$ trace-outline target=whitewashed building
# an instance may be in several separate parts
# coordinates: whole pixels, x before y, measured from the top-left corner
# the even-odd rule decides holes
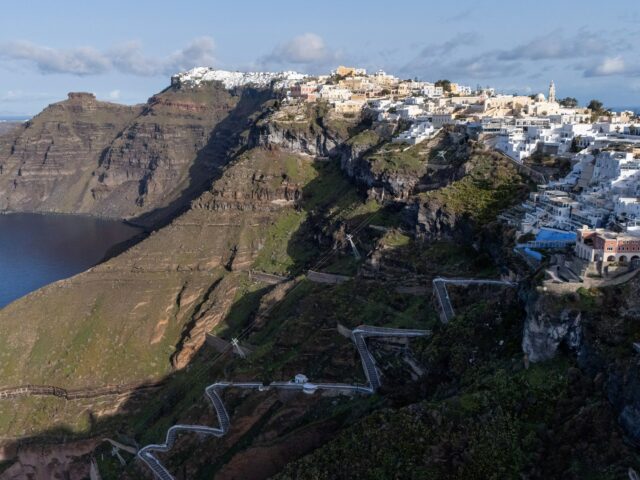
[[[407,130],[401,133],[393,139],[393,142],[402,142],[414,145],[418,144],[434,136],[439,130],[434,128],[432,124],[428,122],[416,122]]]

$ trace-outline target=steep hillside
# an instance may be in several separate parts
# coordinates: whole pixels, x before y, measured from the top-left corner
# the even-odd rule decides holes
[[[262,103],[273,94],[268,88],[258,91],[248,88],[231,92],[218,83],[207,83],[195,87],[175,85],[154,96],[144,105],[130,107],[97,101],[92,94],[72,93],[67,100],[50,106],[22,127],[0,138],[0,210],[75,213],[91,214],[115,218],[126,218],[149,226],[169,219],[206,188],[230,156],[229,147],[237,145],[237,137],[248,124],[248,118],[260,110]]]
[[[227,313],[238,287],[238,274],[232,271],[247,268],[266,241],[267,229],[280,215],[296,214],[292,207],[300,189],[317,174],[311,160],[293,155],[257,150],[242,155],[205,194],[196,201],[190,210],[163,229],[121,255],[84,273],[44,288],[21,299],[0,310],[0,328],[4,332],[0,350],[4,359],[0,374],[3,385],[50,384],[67,388],[83,388],[160,378],[175,368],[183,368],[204,342],[204,337]]]
[[[323,104],[294,106],[271,102],[244,123],[253,107],[228,114],[231,139],[219,174],[182,214],[128,251],[78,276],[50,285],[0,310],[0,378],[5,387],[28,383],[84,390],[106,385],[122,389],[98,397],[22,396],[0,401],[0,427],[6,459],[0,478],[23,478],[34,474],[86,478],[94,459],[104,480],[152,478],[148,468],[122,449],[123,466],[103,438],[140,446],[163,441],[169,427],[178,424],[218,426],[218,417],[202,393],[213,381],[258,382],[286,381],[303,372],[314,382],[365,383],[361,358],[346,332],[360,325],[429,329],[429,336],[418,339],[368,339],[367,344],[381,373],[381,388],[372,395],[228,388],[221,394],[232,424],[224,437],[182,434],[170,451],[158,457],[178,479],[353,478],[619,478],[628,467],[640,468],[640,461],[617,412],[633,418],[635,403],[625,401],[637,389],[624,368],[610,370],[610,387],[603,389],[603,378],[569,351],[527,370],[521,347],[523,330],[532,323],[535,279],[512,253],[514,232],[494,219],[499,212],[520,202],[532,186],[510,162],[481,149],[462,132],[450,129],[431,141],[409,149],[389,142],[389,135],[367,118],[340,117]],[[142,150],[162,164],[146,183],[148,193],[180,175],[170,168],[179,151],[164,135],[153,136],[164,108],[187,101],[184,92],[169,90],[124,130],[137,132],[119,137],[106,149],[99,166],[105,196],[122,195],[144,210],[149,193],[140,200],[116,172],[127,168],[135,178],[144,170],[127,151]],[[455,312],[450,323],[441,324],[432,282],[438,276],[518,280],[512,287],[451,286],[448,294]],[[606,365],[629,359],[626,343],[614,343],[613,347],[597,350]],[[246,359],[218,346],[235,338],[250,352]],[[338,274],[339,283],[318,283],[308,270]],[[580,297],[563,300],[595,313],[597,301]],[[589,346],[604,337],[592,323]],[[633,321],[635,302],[621,307]],[[249,105],[266,99],[253,95]],[[209,144],[219,152],[214,134]],[[623,328],[611,321],[614,334]]]
[[[84,204],[86,196],[90,196],[89,187],[103,150],[111,143],[127,124],[141,112],[142,107],[130,107],[97,101],[91,93],[72,93],[67,100],[51,105],[38,115],[20,127],[6,134],[0,141],[0,209],[18,211],[48,211],[71,212],[90,211]]]

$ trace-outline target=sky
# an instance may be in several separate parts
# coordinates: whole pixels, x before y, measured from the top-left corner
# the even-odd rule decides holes
[[[142,102],[168,85],[171,74],[200,65],[231,70],[294,70],[314,74],[327,72],[341,64],[383,70],[401,77],[433,81],[445,78],[466,85],[495,86],[500,92],[526,94],[546,92],[550,81],[554,79],[558,97],[574,96],[583,104],[596,97],[609,107],[640,106],[640,55],[637,44],[640,33],[640,2],[636,0],[540,0],[533,2],[459,0],[455,2],[416,0],[354,0],[305,2],[284,0],[238,0],[222,2],[211,0],[139,0],[94,2],[69,0],[25,0],[1,4],[0,8],[0,115],[34,115],[47,105],[65,98],[68,91],[87,91],[95,93],[99,99],[130,104]]]

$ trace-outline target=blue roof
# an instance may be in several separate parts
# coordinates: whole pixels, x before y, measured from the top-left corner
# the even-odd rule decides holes
[[[540,253],[527,247],[526,247],[523,249],[526,254],[536,259],[537,260],[541,261],[543,257],[544,256]]]
[[[540,229],[536,237],[536,241],[576,241],[576,232],[571,232],[563,231],[548,229]]]

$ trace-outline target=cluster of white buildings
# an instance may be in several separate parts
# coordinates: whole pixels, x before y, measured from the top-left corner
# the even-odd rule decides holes
[[[379,122],[389,122],[396,123],[402,121],[409,124],[393,141],[414,145],[423,141],[436,134],[443,125],[456,123],[455,111],[461,105],[468,106],[472,91],[471,87],[450,83],[445,92],[445,87],[429,82],[410,80],[402,80],[383,71],[368,74],[364,69],[340,66],[329,75],[303,79],[291,85],[287,91],[287,98],[292,102],[309,102],[324,101],[332,105],[336,113],[347,115],[356,115],[365,110]]]
[[[626,254],[631,245],[640,249],[640,124],[631,112],[607,113],[606,117],[593,118],[594,113],[585,108],[563,106],[557,101],[555,84],[551,81],[547,96],[541,94],[526,96],[497,94],[492,88],[473,88],[449,82],[434,83],[400,79],[381,70],[369,75],[365,69],[340,66],[330,74],[312,77],[295,72],[261,73],[230,72],[205,68],[196,68],[172,77],[172,83],[196,87],[206,81],[220,81],[229,89],[250,84],[284,90],[286,101],[295,104],[322,101],[331,106],[336,114],[353,117],[365,112],[377,122],[387,122],[401,127],[392,141],[414,145],[433,137],[444,125],[461,125],[478,134],[484,143],[502,152],[516,162],[521,163],[535,153],[563,156],[571,161],[572,169],[566,177],[539,187],[522,206],[521,234],[532,233],[546,239],[540,244],[565,244],[568,238],[562,232],[572,232],[572,238],[577,238],[576,255],[588,261],[619,262],[635,256]]]
[[[439,129],[436,129],[430,122],[427,121],[423,122],[419,122],[415,123],[408,129],[402,132],[392,140],[395,142],[407,143],[411,145],[415,145],[434,136],[438,133]]]
[[[171,77],[171,85],[180,85],[190,87],[196,87],[204,83],[217,81],[222,83],[226,89],[230,89],[249,85],[261,87],[288,88],[292,85],[304,81],[307,75],[292,71],[278,72],[244,72],[220,70],[209,67],[197,67],[190,70],[176,74]]]
[[[614,124],[587,124],[588,128],[582,136],[578,151],[568,154],[573,166],[570,173],[563,178],[539,187],[523,205],[525,211],[520,233],[538,233],[542,229],[553,229],[561,231],[575,231],[577,235],[575,252],[578,257],[588,262],[599,262],[600,267],[613,263],[635,262],[640,252],[640,136],[636,135],[634,125]]]
[[[630,121],[633,116],[632,111],[613,114],[599,121],[592,123],[592,112],[585,108],[574,108],[562,107],[555,99],[555,85],[551,81],[548,99],[541,94],[531,97],[505,95],[488,98],[485,102],[485,110],[479,126],[482,133],[486,135],[491,146],[504,153],[517,162],[522,162],[536,152],[557,155],[563,155],[584,149],[590,146],[601,147],[616,141],[622,143],[640,138],[635,126]]]
[[[632,144],[621,150],[619,145],[614,144],[604,149],[589,147],[572,156],[573,166],[571,172],[564,178],[539,187],[538,192],[532,193],[529,200],[524,206],[527,212],[522,223],[522,233],[534,232],[541,227],[549,227],[562,230],[576,230],[585,226],[592,228],[600,228],[614,225],[632,231],[638,230],[640,222],[640,148],[634,148]]]

